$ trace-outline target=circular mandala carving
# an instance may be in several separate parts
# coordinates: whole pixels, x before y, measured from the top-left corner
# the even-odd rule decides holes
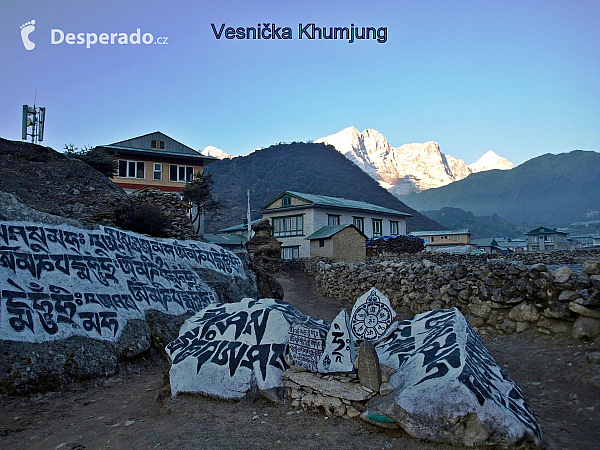
[[[369,301],[372,297],[368,297],[367,302],[357,308],[352,318],[352,331],[357,338],[370,341],[375,340],[382,336],[392,322],[392,312],[390,308],[382,302],[376,301]]]

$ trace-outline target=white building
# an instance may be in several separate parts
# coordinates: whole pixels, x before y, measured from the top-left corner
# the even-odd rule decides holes
[[[407,234],[407,218],[412,215],[384,207],[354,200],[295,192],[285,191],[262,208],[263,218],[268,218],[273,226],[273,234],[282,244],[282,259],[291,259],[310,256],[310,243],[306,238],[322,228],[328,226],[352,224],[362,233],[369,238],[391,235]]]

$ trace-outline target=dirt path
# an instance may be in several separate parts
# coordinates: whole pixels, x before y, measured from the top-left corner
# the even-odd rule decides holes
[[[449,449],[453,447],[417,441],[400,432],[384,432],[361,421],[337,418],[309,412],[301,412],[286,405],[277,405],[262,399],[240,402],[227,402],[197,396],[161,397],[165,367],[157,367],[142,373],[125,374],[108,379],[73,385],[63,391],[25,398],[0,398],[0,449],[152,449],[257,448],[406,449]],[[598,350],[597,346],[576,344],[542,336],[519,335],[484,339],[494,357],[523,389],[541,424],[550,446],[554,448],[590,449],[597,448],[600,441],[600,429],[598,419],[600,392],[597,386],[589,383],[593,376],[598,376],[598,366],[587,362],[587,353]],[[303,274],[292,274],[282,278],[287,300],[308,314],[331,320],[342,307],[351,308],[351,304],[331,301],[315,294],[310,279]]]

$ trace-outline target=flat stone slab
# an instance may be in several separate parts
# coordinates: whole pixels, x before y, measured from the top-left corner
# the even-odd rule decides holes
[[[377,396],[370,400],[361,417],[376,425],[397,423],[413,437],[432,441],[466,445],[502,445],[519,442],[523,437],[541,445],[541,430],[521,390],[496,363],[477,334],[457,308],[445,310],[436,310],[417,315],[400,323],[395,333],[376,347],[380,362],[398,370],[388,381],[396,391],[386,396]]]
[[[332,380],[321,378],[315,374],[307,372],[296,372],[288,371],[284,373],[283,378],[291,381],[301,386],[310,388],[318,392],[323,395],[340,398],[351,401],[363,401],[368,399],[373,396],[367,392],[357,383],[343,383],[334,379]]]
[[[318,363],[323,353],[324,344],[318,328],[314,328],[303,324],[294,323],[290,327],[288,339],[290,343],[288,347],[290,356],[292,357],[295,365],[302,367],[312,372],[317,372]]]

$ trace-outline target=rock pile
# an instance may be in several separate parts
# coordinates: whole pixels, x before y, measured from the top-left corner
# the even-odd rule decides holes
[[[380,256],[392,256],[403,253],[420,253],[424,248],[424,240],[418,237],[407,235],[399,235],[395,236],[386,236],[369,240],[367,242],[367,256],[375,257]]]
[[[190,206],[183,202],[178,194],[174,192],[166,192],[153,188],[149,188],[136,192],[131,195],[131,204],[134,205],[148,204],[157,206],[164,215],[168,222],[167,228],[163,230],[165,237],[184,240],[197,238],[193,225],[190,218]]]
[[[357,417],[366,409],[367,401],[377,394],[386,395],[394,391],[387,379],[397,370],[383,365],[381,387],[373,390],[361,384],[357,373],[331,373],[327,374],[307,372],[303,367],[297,366],[292,363],[287,371],[283,373],[282,378],[286,391],[286,397],[292,406],[307,409],[321,411],[337,416]]]
[[[375,286],[389,297],[394,307],[408,307],[413,314],[433,309],[457,307],[477,330],[483,333],[487,332],[511,334],[533,328],[544,334],[555,334],[572,333],[575,338],[592,338],[600,335],[600,262],[588,261],[582,265],[560,266],[548,266],[541,263],[529,265],[506,259],[465,259],[441,265],[424,258],[414,262],[380,261],[360,264],[328,263],[312,260],[304,261],[304,270],[314,275],[317,287],[323,294],[332,298],[351,301],[371,286]]]

